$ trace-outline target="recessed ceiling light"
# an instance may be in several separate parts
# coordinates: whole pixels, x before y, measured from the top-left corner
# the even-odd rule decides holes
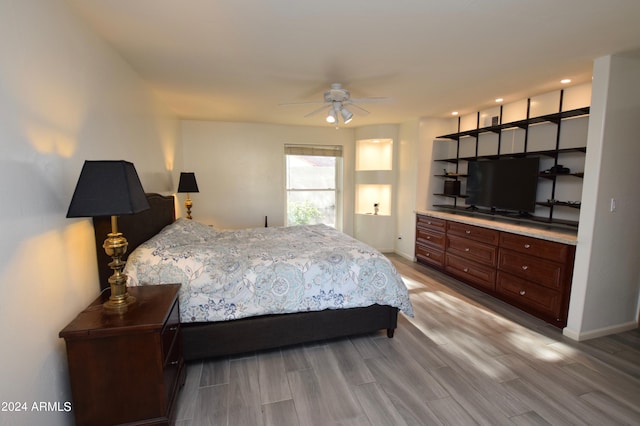
[[[497,98],[496,97],[495,102],[499,102],[498,103],[503,101],[503,98]]]
[[[459,114],[458,111],[454,111],[450,114],[454,116],[455,116]]]
[[[559,82],[563,84],[567,84],[571,82],[571,79],[563,79]]]

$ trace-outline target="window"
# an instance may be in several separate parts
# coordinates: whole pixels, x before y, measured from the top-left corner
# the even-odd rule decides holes
[[[285,145],[286,167],[286,225],[316,224],[321,223],[340,229],[341,225],[339,218],[341,210],[340,193],[342,170],[342,146],[321,146]]]

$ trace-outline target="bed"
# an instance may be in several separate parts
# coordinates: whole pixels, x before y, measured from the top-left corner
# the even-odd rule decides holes
[[[191,221],[175,218],[174,197],[148,193],[150,209],[135,215],[119,217],[119,228],[129,242],[127,272],[131,285],[179,282],[183,283],[180,296],[184,354],[186,360],[225,356],[384,330],[391,339],[397,324],[398,310],[412,316],[412,310],[407,291],[398,274],[388,260],[371,248],[329,227],[321,226],[222,231]],[[283,275],[287,283],[300,275],[299,269],[305,269],[306,288],[314,287],[312,294],[299,295],[300,301],[290,301],[291,288],[278,294],[278,288],[270,287],[267,296],[256,296],[264,282],[274,282],[274,270]],[[102,243],[110,228],[109,218],[94,218],[101,287],[108,288],[108,278],[112,272],[107,265]],[[313,246],[329,246],[346,238],[348,247],[332,249],[328,255],[303,255]],[[347,281],[356,281],[361,290],[335,291],[326,285],[326,281],[334,281],[346,286]],[[333,270],[332,262],[343,257],[356,259],[358,265],[350,265],[351,271]],[[200,266],[209,262],[223,267],[221,271],[181,263],[198,260],[205,252],[215,260],[202,260]],[[210,296],[203,290],[209,287],[225,292],[223,296]],[[285,246],[276,246],[271,243],[274,234],[283,239]],[[241,298],[241,293],[253,294],[253,302]],[[238,263],[251,263],[252,269],[240,269]],[[274,313],[259,310],[267,306],[276,309]],[[381,281],[391,281],[391,289],[382,286]],[[378,263],[371,269],[369,258]],[[324,257],[319,264],[313,257]],[[214,279],[212,284],[199,278]],[[391,272],[387,272],[384,262],[389,264]],[[228,284],[229,275],[235,284]],[[266,259],[268,266],[261,264]],[[185,269],[190,277],[185,278]]]

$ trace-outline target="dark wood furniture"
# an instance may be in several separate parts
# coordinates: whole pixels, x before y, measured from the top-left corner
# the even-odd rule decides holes
[[[418,214],[416,224],[416,256],[417,262],[439,269],[484,292],[492,295],[559,327],[566,326],[575,251],[575,246],[454,221]]]
[[[180,285],[163,285],[130,288],[128,292],[137,299],[125,314],[106,313],[101,304],[108,299],[108,289],[60,332],[59,336],[65,339],[75,419],[77,425],[113,425],[134,423],[138,425],[167,425],[172,423],[178,390],[184,384],[185,376],[179,315],[178,292]]]
[[[183,323],[181,327],[183,339],[184,360],[189,360],[237,354],[365,333],[386,329],[388,337],[392,337],[397,326],[398,309],[390,306],[373,305],[369,307],[262,316],[230,321],[205,323]],[[129,241],[128,254],[164,227],[175,220],[174,197],[155,194],[147,194],[151,210],[134,215],[119,217],[119,229]],[[109,263],[102,247],[103,240],[110,229],[110,218],[95,218],[96,244],[99,265]],[[107,266],[99,269],[101,288],[108,287],[108,278],[112,272]]]
[[[446,243],[446,220],[418,215],[416,225],[416,242],[415,251],[417,259],[422,262],[436,267],[440,269],[444,268],[444,254]]]

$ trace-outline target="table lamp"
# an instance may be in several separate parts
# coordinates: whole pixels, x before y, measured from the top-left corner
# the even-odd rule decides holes
[[[189,196],[189,193],[194,192],[196,193],[199,192],[197,182],[196,183],[195,173],[191,172],[181,172],[179,182],[178,189],[177,193],[187,193],[187,197],[185,201],[185,207],[187,211],[187,219],[192,219],[191,213],[191,209],[193,204]]]
[[[119,313],[125,313],[131,304],[135,302],[135,298],[129,295],[126,288],[127,276],[122,272],[126,262],[121,259],[126,252],[128,243],[125,237],[118,231],[117,216],[133,214],[149,209],[149,204],[134,166],[131,162],[121,161],[85,161],[82,169],[66,216],[66,218],[111,216],[111,223],[112,231],[108,234],[103,246],[106,252],[113,260],[108,264],[114,272],[109,281],[111,292],[109,300],[102,305],[108,310]]]

